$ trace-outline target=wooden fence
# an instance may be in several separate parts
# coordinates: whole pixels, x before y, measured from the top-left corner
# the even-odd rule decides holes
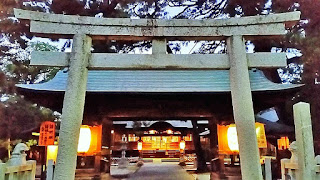
[[[35,179],[36,167],[36,161],[32,160],[28,161],[27,160],[27,164],[18,166],[8,166],[8,165],[4,163],[0,163],[0,180],[33,180]]]

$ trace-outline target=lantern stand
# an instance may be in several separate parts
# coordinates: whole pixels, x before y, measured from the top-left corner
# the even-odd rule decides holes
[[[125,169],[127,168],[129,163],[126,157],[125,158],[127,147],[127,139],[125,135],[123,135],[122,138],[122,143],[121,148],[122,152],[122,156],[119,161],[118,164],[118,168],[121,169]]]
[[[184,155],[185,147],[186,145],[184,140],[183,138],[180,142],[179,146],[180,148],[180,154],[179,165],[181,166],[185,166],[186,165]]]

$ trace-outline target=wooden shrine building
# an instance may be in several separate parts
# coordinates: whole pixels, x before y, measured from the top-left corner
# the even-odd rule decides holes
[[[204,130],[207,126],[211,131],[213,136],[210,136],[211,144],[206,144],[213,148],[217,146],[217,124],[227,124],[234,123],[232,112],[228,71],[224,70],[197,70],[179,71],[159,70],[155,71],[141,70],[130,71],[120,70],[115,71],[89,71],[83,124],[92,125],[102,124],[103,131],[102,138],[102,146],[111,148],[114,157],[120,157],[121,139],[123,133],[127,135],[129,145],[127,155],[138,156],[137,139],[131,136],[136,134],[135,130],[121,126],[122,122],[131,121],[143,121],[147,120],[151,121],[179,119],[182,123],[187,120],[210,121],[201,129]],[[266,78],[265,74],[260,70],[255,69],[249,71],[251,86],[253,93],[254,105],[255,113],[268,108],[276,106],[282,107],[286,100],[291,98],[301,85],[275,83]],[[60,70],[53,79],[47,82],[39,84],[18,84],[19,91],[24,94],[26,98],[45,106],[61,112],[62,108],[63,97],[67,83],[68,71]],[[158,122],[148,128],[144,128],[144,131],[154,130],[158,131],[175,130],[182,134],[174,135],[178,139],[171,143],[171,148],[161,146],[160,142],[155,144],[152,140],[163,139],[162,135],[143,135],[140,139],[144,142],[143,149],[143,157],[179,157],[179,143],[183,137],[188,137],[192,139],[192,125],[181,127],[168,126],[164,128]],[[194,149],[192,141],[186,141],[186,154],[194,154]],[[147,138],[153,136],[153,138]]]

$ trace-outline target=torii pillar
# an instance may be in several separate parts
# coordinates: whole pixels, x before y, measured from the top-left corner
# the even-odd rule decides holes
[[[242,178],[246,180],[262,180],[262,171],[261,169],[259,152],[256,134],[255,126],[255,122],[252,97],[250,83],[245,43],[243,36],[239,36],[235,35],[228,38],[227,41],[227,49],[229,57],[230,67],[230,81],[232,101],[234,118],[237,130],[238,139],[239,145],[240,163],[241,167]]]
[[[59,144],[56,168],[54,172],[54,180],[70,180],[74,179],[75,175],[76,164],[77,156],[77,150],[80,131],[81,124],[82,124],[85,100],[88,72],[88,62],[90,55],[91,45],[92,41],[90,37],[84,34],[76,34],[73,39],[72,54],[70,60],[69,74],[67,82],[67,86],[64,98],[61,121],[61,124],[59,138]]]

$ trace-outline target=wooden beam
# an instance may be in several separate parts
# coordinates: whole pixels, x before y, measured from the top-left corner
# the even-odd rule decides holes
[[[204,37],[221,36],[244,35],[246,36],[265,35],[283,35],[286,33],[284,23],[263,24],[249,25],[232,26],[210,27],[172,27],[168,27],[148,26],[144,27],[134,26],[99,26],[95,25],[73,24],[53,23],[49,22],[35,21],[31,21],[30,26],[30,31],[36,33],[60,34],[64,35],[79,34],[95,35],[112,36],[132,36],[155,37],[165,37],[169,36],[174,37],[187,37],[194,36],[192,37],[206,36]]]
[[[299,11],[283,13],[266,15],[250,16],[238,18],[220,19],[209,19],[201,20],[181,19],[165,20],[161,19],[140,19],[118,18],[100,18],[72,15],[54,14],[39,12],[18,9],[14,9],[14,13],[16,18],[22,19],[26,19],[34,21],[53,22],[57,23],[72,24],[87,25],[110,26],[129,26],[134,27],[138,26],[151,27],[207,27],[230,26],[235,26],[248,25],[259,24],[278,23],[294,21],[299,21],[301,13]]]
[[[153,108],[147,109],[137,109],[133,108],[135,109],[128,109],[120,111],[121,110],[110,110],[104,115],[106,116],[113,119],[140,119],[138,118],[145,119],[172,119],[180,117],[178,118],[184,119],[193,118],[204,119],[213,117],[213,113],[206,109],[201,108],[187,109],[176,108],[176,109],[170,111],[166,111],[158,109]]]
[[[92,69],[229,69],[230,67],[227,54],[182,54],[178,55],[172,54],[127,54],[105,53],[93,53],[89,61],[89,68]],[[282,67],[286,66],[286,53],[247,53],[249,68],[258,67]],[[64,67],[69,65],[70,53],[56,52],[35,51],[32,52],[31,65],[52,66],[57,66]]]

